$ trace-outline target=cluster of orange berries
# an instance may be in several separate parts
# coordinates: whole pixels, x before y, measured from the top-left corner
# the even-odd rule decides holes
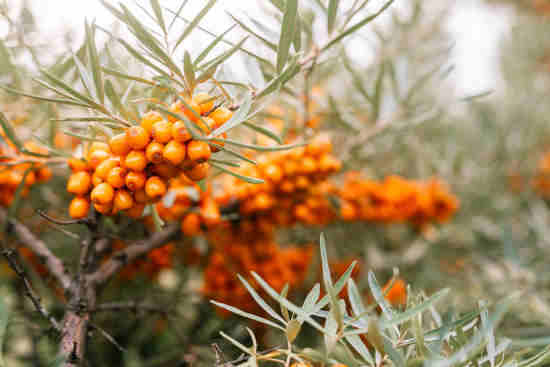
[[[409,222],[421,227],[432,221],[445,222],[455,213],[459,206],[459,201],[454,195],[450,193],[442,182],[436,179],[425,181],[408,180],[397,176],[388,176],[381,182],[362,178],[358,172],[351,172],[347,175],[343,186],[338,189],[337,194],[340,199],[340,217],[347,221],[364,221],[390,223],[395,222]]]
[[[227,223],[209,235],[209,241],[214,247],[213,253],[210,257],[204,273],[204,285],[202,291],[205,297],[229,304],[250,312],[257,312],[261,311],[244,286],[238,279],[236,274],[240,274],[261,294],[262,292],[250,274],[254,270],[276,290],[280,293],[287,283],[292,289],[300,286],[304,281],[313,256],[313,246],[287,246],[283,248],[275,242],[273,232],[264,232],[259,229],[254,232],[243,232],[240,227]],[[223,315],[229,315],[222,310],[217,309]]]
[[[82,218],[86,216],[92,203],[100,214],[112,215],[122,212],[133,218],[141,217],[146,204],[156,202],[164,196],[167,190],[169,180],[184,173],[190,181],[200,181],[208,175],[210,155],[223,145],[223,141],[214,141],[215,146],[211,147],[208,142],[194,139],[184,122],[170,115],[166,121],[158,112],[150,111],[143,116],[140,125],[127,128],[125,132],[112,137],[108,143],[95,142],[89,147],[85,161],[75,158],[68,160],[72,173],[67,184],[67,190],[76,196],[70,204],[69,213],[73,218]],[[174,113],[186,117],[204,134],[208,134],[229,120],[233,113],[225,107],[214,108],[214,102],[207,93],[198,93],[187,104],[191,109],[185,107],[181,101],[175,102],[169,109]]]
[[[24,185],[21,191],[23,197],[27,196],[31,187],[36,183],[48,181],[52,175],[51,169],[44,164],[45,160],[43,158],[22,154],[18,150],[11,142],[4,138],[4,133],[0,138],[0,205],[5,206],[9,206],[15,197],[15,193],[20,184]],[[45,155],[49,152],[46,149],[39,146],[33,142],[29,141],[24,144],[24,148],[30,152]]]
[[[333,213],[328,196],[333,186],[327,181],[328,177],[341,169],[341,162],[331,154],[332,146],[329,140],[324,137],[320,137],[303,147],[295,148],[289,151],[264,154],[257,157],[257,165],[246,165],[239,170],[239,174],[261,178],[265,182],[261,184],[251,184],[233,177],[227,177],[220,194],[216,199],[220,206],[224,207],[234,203],[238,203],[238,211],[245,224],[247,218],[266,226],[272,225],[287,227],[298,222],[313,225],[322,225],[333,219]]]

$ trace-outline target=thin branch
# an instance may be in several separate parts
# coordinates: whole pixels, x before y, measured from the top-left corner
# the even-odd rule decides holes
[[[153,234],[152,236],[147,239],[137,241],[124,249],[117,252],[97,270],[90,275],[90,281],[98,285],[102,285],[108,281],[115,275],[127,264],[156,248],[160,247],[172,238],[177,235],[180,229],[178,223],[168,225],[162,230]]]
[[[0,221],[3,222],[8,221],[8,222],[17,238],[26,246],[35,252],[39,257],[49,272],[58,282],[63,289],[66,290],[70,287],[71,281],[70,277],[65,268],[61,260],[57,256],[52,253],[45,243],[35,236],[26,226],[19,222],[14,218],[9,218],[5,209],[0,208]]]
[[[60,220],[52,217],[45,213],[43,210],[38,209],[37,208],[36,213],[49,222],[59,225],[83,224],[85,224],[86,220],[81,219],[69,220]]]
[[[40,296],[35,293],[29,280],[17,260],[15,253],[12,249],[4,248],[3,247],[2,254],[6,259],[10,267],[22,281],[24,286],[25,294],[30,300],[35,308],[43,318],[47,320],[52,326],[56,331],[60,331],[60,327],[58,321],[54,317],[50,315],[46,309],[42,306]]]
[[[169,311],[164,307],[148,303],[135,301],[129,301],[125,302],[115,302],[105,303],[98,305],[95,309],[90,311],[96,312],[109,311],[131,311],[137,313],[142,311],[159,313],[163,314],[167,314]]]

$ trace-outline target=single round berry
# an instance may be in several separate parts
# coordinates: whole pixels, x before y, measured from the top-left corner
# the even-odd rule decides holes
[[[199,105],[200,109],[200,113],[203,115],[210,111],[214,106],[214,102],[215,98],[212,98],[208,93],[202,92],[198,93],[193,96],[193,101]]]
[[[132,126],[126,130],[126,133],[128,144],[131,149],[140,150],[144,149],[150,141],[150,135],[148,131],[144,128],[140,126]]]
[[[96,168],[95,172],[93,173],[103,180],[106,180],[107,176],[112,169],[120,165],[120,159],[121,158],[118,157],[114,158],[109,158],[100,163]]]
[[[168,142],[164,148],[163,153],[163,158],[174,165],[178,165],[183,162],[186,156],[186,146],[178,141],[173,140]]]
[[[189,236],[194,236],[198,234],[201,230],[201,221],[200,216],[196,213],[190,213],[184,217],[181,223],[181,230],[184,235]]]
[[[168,142],[172,139],[172,125],[170,122],[166,121],[163,121],[165,120],[154,123],[152,129],[152,136],[156,142],[164,144]]]
[[[225,107],[218,107],[217,109],[212,112],[209,116],[211,118],[215,121],[217,125],[221,126],[231,118],[233,114],[230,110]]]
[[[147,146],[146,153],[146,157],[148,161],[154,164],[158,164],[162,162],[164,158],[163,159],[163,155],[164,145],[155,141],[153,141]]]
[[[89,199],[81,196],[76,196],[78,197],[73,198],[69,206],[69,214],[72,218],[76,219],[80,219],[85,218],[88,214],[90,207],[90,203]]]
[[[121,155],[119,156],[126,155],[131,149],[131,148],[129,144],[128,138],[126,133],[122,133],[112,137],[109,142],[109,145],[112,153],[116,155]]]
[[[182,121],[176,121],[172,126],[172,138],[177,141],[183,143],[187,142],[187,141],[191,140],[192,136],[188,130],[184,122]]]
[[[186,176],[193,181],[199,181],[207,177],[209,170],[210,166],[207,162],[203,162],[203,163],[196,164],[196,165],[187,171],[185,173]]]
[[[134,151],[129,152],[125,159],[125,167],[130,170],[137,171],[143,171],[147,165],[147,159],[144,152],[140,150],[134,150]]]
[[[163,196],[166,192],[167,188],[166,189],[166,184],[164,182],[160,177],[156,176],[151,176],[147,181],[145,185],[145,191],[148,197],[152,198],[153,199],[157,199]]]
[[[125,190],[117,190],[114,197],[113,203],[113,207],[115,211],[126,210],[131,208],[134,204],[134,199],[132,195],[129,191]]]
[[[187,144],[187,154],[190,160],[194,162],[201,163],[207,161],[211,155],[211,151],[210,147],[207,142],[194,140]]]
[[[71,174],[67,183],[67,191],[73,194],[78,195],[84,195],[88,193],[91,188],[92,184],[92,180],[90,174],[85,171],[79,171]]]
[[[106,182],[110,184],[113,188],[120,188],[124,186],[125,184],[125,178],[127,170],[125,168],[119,167],[113,167],[109,172],[106,178]]]
[[[91,200],[95,203],[105,205],[112,203],[115,193],[113,187],[107,183],[103,182],[98,185],[92,190],[91,195]]]
[[[128,172],[125,179],[125,183],[129,190],[134,191],[140,190],[140,189],[144,188],[146,180],[146,176],[143,172],[139,172],[131,171],[129,172]]]
[[[153,124],[163,119],[161,114],[155,111],[148,111],[142,118],[140,125],[142,127],[150,134],[151,134]]]

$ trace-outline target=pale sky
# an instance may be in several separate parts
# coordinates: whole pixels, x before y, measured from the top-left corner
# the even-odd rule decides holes
[[[510,17],[506,9],[497,9],[488,6],[481,0],[460,0],[451,2],[455,4],[447,27],[456,43],[448,63],[454,63],[456,67],[451,77],[456,86],[457,95],[470,95],[491,89],[498,90],[501,80],[498,68],[498,41],[510,26]],[[114,20],[110,13],[96,0],[29,0],[35,8],[40,21],[47,31],[55,32],[62,26],[69,26],[81,32],[84,19],[95,20],[99,25],[109,26]],[[220,32],[226,29],[230,21],[224,12],[228,10],[236,15],[245,12],[252,15],[258,12],[258,2],[267,0],[219,0],[207,17],[204,22],[212,31]],[[192,17],[206,0],[190,0],[186,8],[188,17]],[[180,0],[160,0],[162,4],[175,9],[180,4]],[[375,10],[382,1],[370,1],[369,5]],[[133,1],[123,2],[133,8]],[[148,5],[148,1],[142,0],[138,3]],[[399,6],[399,2],[405,0],[398,0],[393,4]]]

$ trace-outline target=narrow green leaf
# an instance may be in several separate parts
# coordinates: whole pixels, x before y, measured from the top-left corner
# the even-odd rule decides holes
[[[101,103],[104,103],[104,91],[103,78],[99,60],[99,58],[95,41],[95,30],[94,26],[90,27],[86,21],[85,27],[86,31],[86,42],[88,54],[95,86],[96,90],[95,94]]]
[[[395,349],[392,343],[392,341],[385,337],[383,337],[384,352],[386,352],[395,367],[404,367],[406,366],[405,359],[402,354],[400,350]]]
[[[298,0],[286,0],[285,9],[281,26],[281,32],[278,46],[277,51],[277,71],[280,73],[283,69],[288,59],[290,48],[291,43],[294,38],[294,34],[296,27],[296,23],[298,7]]]
[[[14,193],[14,197],[9,207],[7,212],[8,218],[13,218],[17,215],[17,211],[19,208],[22,197],[21,195],[22,191],[25,187],[26,180],[30,172],[34,170],[32,166],[24,171],[23,177],[21,181],[18,185]],[[0,314],[0,327],[1,325],[1,316]],[[0,346],[2,345],[0,342]]]
[[[160,4],[157,0],[150,0],[150,3],[153,10],[156,18],[163,31],[164,34],[167,34],[167,31],[162,11]]]
[[[272,317],[277,320],[281,322],[283,325],[286,324],[285,320],[278,314],[274,311],[272,307],[267,304],[262,298],[246,280],[241,276],[237,274],[238,279],[241,281],[252,297],[261,308]]]
[[[334,289],[337,295],[339,294],[347,283],[349,278],[351,277],[352,272],[356,265],[358,261],[353,261],[341,277],[334,284]],[[314,311],[315,313],[323,308],[330,302],[329,295],[325,295],[316,305]]]
[[[220,332],[220,335],[229,341],[239,349],[247,354],[251,355],[251,350],[239,342],[232,338],[226,334],[222,332]]]
[[[147,84],[153,86],[157,86],[158,84],[157,82],[140,77],[136,76],[129,75],[116,70],[105,67],[102,67],[102,69],[105,73],[122,78],[142,83]]]
[[[256,32],[245,24],[239,19],[231,13],[227,12],[228,15],[242,28],[253,36],[259,40],[265,45],[272,50],[276,52],[277,50],[277,45],[258,33]]]
[[[296,59],[295,62],[288,64],[282,73],[281,73],[276,77],[271,80],[262,90],[257,93],[256,98],[257,100],[273,92],[282,86],[285,82],[289,80],[293,77],[299,72],[301,68]]]
[[[201,10],[197,15],[188,25],[185,29],[182,34],[178,39],[174,47],[174,51],[181,43],[193,30],[199,23],[201,20],[208,12],[213,6],[215,4],[216,0],[209,0],[208,2]]]
[[[279,329],[284,331],[286,329],[281,326],[271,321],[260,316],[255,315],[239,309],[235,307],[219,302],[211,300],[210,302],[216,306],[224,309],[242,317],[253,320],[272,327]]]
[[[108,78],[105,82],[105,92],[112,103],[116,111],[121,111],[122,107],[120,96],[115,91],[111,81]]]
[[[284,318],[287,322],[290,321],[290,315],[287,308],[282,304],[280,304],[280,306],[281,312]],[[289,283],[287,282],[280,293],[280,296],[283,298],[287,298],[288,293],[290,286],[289,288]],[[288,327],[287,329],[287,335],[288,333]]]
[[[345,339],[360,356],[363,360],[365,363],[369,363],[371,365],[375,365],[374,360],[371,354],[365,344],[358,335],[347,335],[349,336],[345,336]]]
[[[174,13],[174,16],[169,26],[169,29],[171,29],[176,20],[180,15],[181,12],[185,6],[187,4],[188,0],[183,0],[177,12]]]
[[[296,53],[297,53],[301,51],[302,43],[302,19],[301,21],[299,10],[298,10],[296,18],[295,33],[294,31],[293,46]]]
[[[54,103],[72,105],[76,106],[89,108],[89,105],[75,100],[52,98],[44,97],[36,95],[26,93],[1,85],[0,84],[0,89],[2,89],[12,94],[13,94],[30,98],[43,101]]]
[[[5,366],[3,355],[3,348],[8,324],[10,315],[10,310],[6,304],[4,299],[0,299],[0,366]]]
[[[379,11],[369,16],[355,24],[339,34],[324,46],[321,51],[325,51],[342,40],[344,38],[348,36],[361,28],[376,18],[390,6],[395,0],[390,0],[385,3]]]
[[[329,35],[333,32],[336,21],[338,9],[339,4],[340,0],[329,0],[328,12],[327,17],[327,27]]]
[[[196,84],[194,67],[189,53],[185,50],[184,57],[184,70],[185,78],[190,89],[193,90]]]
[[[241,164],[225,160],[210,158],[209,161],[215,163],[224,165],[232,167],[239,168]]]
[[[151,209],[153,220],[155,226],[156,232],[161,231],[165,224],[165,222],[163,221],[158,213],[156,205],[151,205]]]
[[[355,316],[358,316],[364,314],[366,310],[365,306],[362,300],[362,296],[360,294],[356,284],[354,280],[351,277],[348,281],[347,292],[348,290],[348,295],[353,312]]]
[[[97,101],[96,90],[95,85],[91,77],[91,76],[86,68],[78,58],[73,54],[73,59],[77,68],[79,76],[81,80],[82,84],[89,95],[91,95],[93,99]]]
[[[223,142],[227,144],[258,151],[281,151],[299,147],[306,145],[306,143],[291,144],[274,146],[269,147],[250,144],[248,144],[237,141],[227,139],[217,138],[213,138],[214,142],[215,141]],[[207,138],[203,140],[208,140]]]
[[[0,124],[2,128],[3,131],[8,139],[15,145],[18,150],[21,150],[23,147],[23,145],[16,135],[15,131],[4,114],[0,111]]]
[[[223,53],[217,57],[207,62],[198,68],[201,69],[207,68],[198,78],[199,83],[203,82],[207,80],[213,76],[218,66],[224,62],[232,56],[236,51],[240,49],[242,45],[249,37],[245,37],[229,50]]]
[[[273,131],[267,128],[262,127],[251,123],[245,120],[242,124],[247,127],[257,132],[270,138],[279,144],[283,144],[283,139],[279,136]]]
[[[218,164],[211,162],[211,166],[215,167],[224,172],[234,176],[246,182],[254,184],[261,184],[265,182],[264,180],[251,177],[243,175],[240,174],[230,170]]]
[[[252,103],[253,96],[249,93],[240,107],[232,116],[229,121],[228,121],[213,131],[208,135],[208,138],[216,137],[232,129],[242,123],[248,118],[248,114],[250,110]]]
[[[229,27],[229,28],[214,39],[197,57],[193,63],[195,66],[197,65],[208,56],[208,55],[220,41],[222,41],[225,36],[232,30],[234,29],[236,25],[234,24]]]
[[[210,146],[216,147],[217,148],[221,151],[247,162],[252,164],[256,166],[257,162],[245,156],[226,147],[221,145],[210,142],[208,142]]]
[[[385,298],[373,272],[369,270],[368,277],[368,281],[371,292],[376,302],[381,308],[384,314],[388,319],[392,319],[392,312],[391,307]]]

